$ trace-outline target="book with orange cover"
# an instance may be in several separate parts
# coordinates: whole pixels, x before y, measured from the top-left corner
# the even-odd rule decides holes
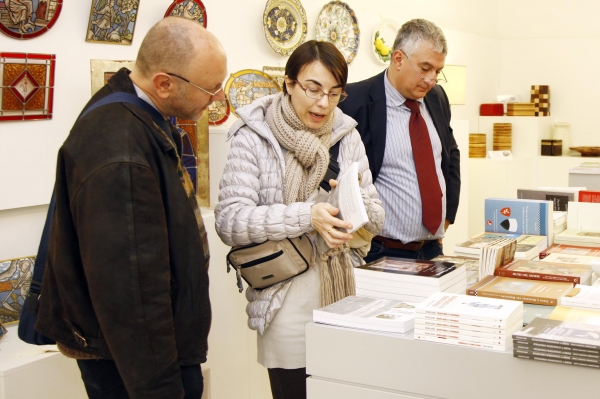
[[[536,280],[530,280],[506,277],[488,276],[477,283],[466,289],[468,295],[514,300],[530,304],[537,304],[553,306],[557,306],[559,298],[565,295],[573,289],[573,284],[568,282],[551,282]]]
[[[535,280],[569,282],[575,284],[580,284],[585,283],[590,285],[592,272],[590,265],[560,263],[546,262],[530,260],[515,260],[495,269],[494,273],[496,276]]]

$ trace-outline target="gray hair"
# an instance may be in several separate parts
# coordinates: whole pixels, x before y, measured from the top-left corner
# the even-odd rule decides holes
[[[424,19],[413,19],[403,24],[398,32],[394,42],[393,51],[402,50],[408,57],[424,42],[429,42],[433,45],[433,50],[442,54],[447,54],[447,42],[443,32],[438,26],[431,22]]]

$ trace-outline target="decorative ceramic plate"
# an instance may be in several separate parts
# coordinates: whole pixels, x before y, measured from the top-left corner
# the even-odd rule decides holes
[[[600,156],[600,147],[596,146],[587,147],[583,146],[585,147],[569,147],[571,150],[579,152],[583,156]]]
[[[270,46],[278,53],[284,56],[288,56],[301,44],[305,41],[307,29],[307,24],[306,13],[299,0],[268,0],[265,9],[263,17],[263,26],[266,38]]]
[[[170,7],[167,10],[164,17],[171,16],[178,16],[187,18],[195,21],[203,25],[206,29],[207,25],[207,18],[206,9],[203,3],[199,0],[174,0]]]
[[[393,45],[398,31],[402,25],[398,21],[391,19],[383,19],[376,27],[374,31],[371,43],[371,48],[377,59],[384,64],[388,64],[392,54]]]
[[[262,71],[269,75],[272,79],[276,80],[277,84],[283,89],[283,85],[285,84],[285,67],[276,67],[264,66]]]
[[[280,86],[267,74],[259,70],[247,69],[231,74],[225,86],[225,94],[231,106],[231,111],[237,116],[236,110],[241,107],[252,103],[255,99],[276,93],[282,90]]]
[[[225,122],[228,118],[230,114],[230,109],[229,102],[225,99],[221,101],[214,101],[208,108],[208,120],[209,124],[214,125],[220,125]]]
[[[334,44],[344,56],[349,65],[356,56],[359,44],[359,32],[358,22],[355,13],[346,3],[339,1],[332,1],[323,7],[318,17],[316,26],[315,37],[317,41],[328,41]]]
[[[54,25],[60,14],[62,6],[63,0],[42,0],[34,1],[28,0],[12,1],[2,0],[0,3],[0,31],[11,37],[19,39],[28,39],[37,37],[45,33]]]

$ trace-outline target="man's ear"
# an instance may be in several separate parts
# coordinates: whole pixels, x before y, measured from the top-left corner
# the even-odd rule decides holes
[[[157,73],[152,77],[153,87],[156,93],[157,97],[164,99],[168,98],[174,92],[173,79],[172,77],[165,73]]]
[[[392,54],[391,61],[391,65],[397,70],[399,70],[404,60],[404,56],[403,52],[399,50],[395,50]]]

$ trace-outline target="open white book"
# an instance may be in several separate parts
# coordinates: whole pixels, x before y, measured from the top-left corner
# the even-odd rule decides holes
[[[361,194],[360,188],[358,162],[353,162],[337,179],[338,185],[333,189],[329,195],[328,202],[332,205],[340,210],[336,217],[352,224],[353,228],[350,230],[342,229],[349,233],[353,233],[368,222],[368,217]]]

